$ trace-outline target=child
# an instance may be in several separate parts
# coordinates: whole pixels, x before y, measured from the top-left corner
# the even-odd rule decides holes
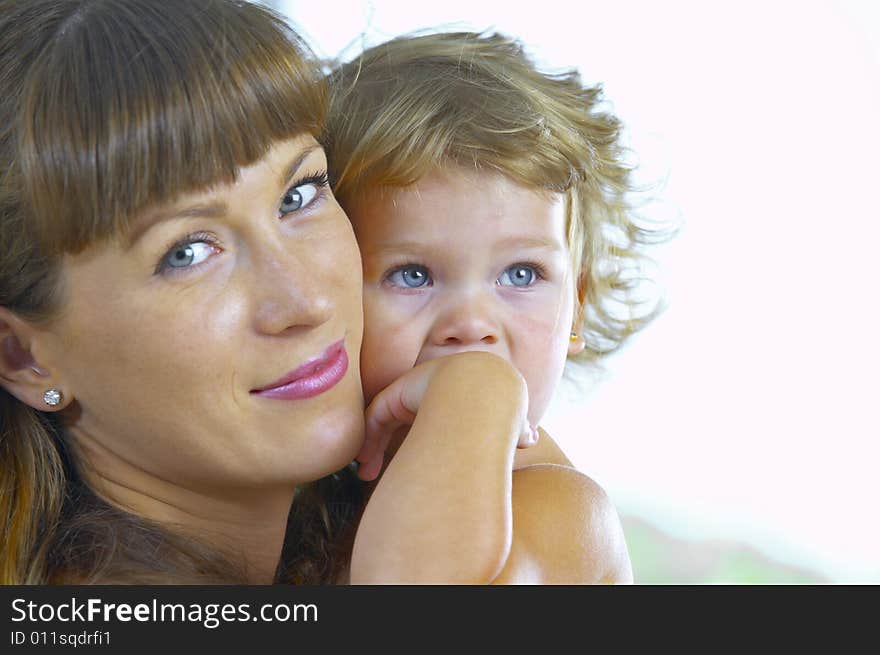
[[[583,87],[575,73],[555,76],[538,72],[517,43],[502,36],[455,33],[396,39],[366,51],[360,58],[334,71],[327,146],[335,192],[352,221],[363,257],[365,325],[361,370],[368,410],[368,439],[358,458],[360,477],[371,481],[392,456],[368,505],[358,533],[353,560],[365,569],[360,552],[378,552],[366,545],[400,529],[403,514],[413,513],[410,533],[400,532],[400,549],[375,569],[388,572],[389,560],[412,562],[414,552],[423,554],[423,567],[401,569],[401,579],[442,581],[461,573],[455,563],[442,575],[434,565],[468,533],[459,562],[484,548],[498,556],[481,569],[484,582],[568,582],[631,581],[631,570],[617,515],[601,488],[576,470],[545,432],[533,449],[486,451],[481,438],[462,438],[475,419],[449,416],[450,430],[441,450],[435,441],[403,442],[409,424],[424,412],[423,396],[445,356],[480,351],[493,354],[520,372],[527,390],[527,424],[538,426],[568,359],[594,360],[616,349],[651,316],[636,316],[624,263],[639,261],[637,246],[651,237],[633,222],[625,196],[630,189],[629,170],[622,162],[619,121],[596,110],[601,90]],[[501,520],[503,534],[477,540],[479,522],[495,511],[512,512],[513,530]],[[517,391],[502,392],[488,384],[475,395],[485,395],[486,417],[495,403],[513,402]],[[476,380],[493,380],[489,370],[500,365],[490,356],[476,356],[471,369]],[[449,507],[477,506],[471,523]],[[536,434],[518,440],[521,447],[535,444]],[[622,320],[615,301],[632,310]],[[447,382],[447,395],[456,393],[455,382]],[[477,423],[492,425],[476,411]]]

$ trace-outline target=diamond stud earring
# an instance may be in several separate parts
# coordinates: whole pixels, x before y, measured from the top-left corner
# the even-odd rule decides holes
[[[43,399],[46,405],[54,407],[60,404],[62,398],[62,394],[60,390],[52,388],[44,392]]]

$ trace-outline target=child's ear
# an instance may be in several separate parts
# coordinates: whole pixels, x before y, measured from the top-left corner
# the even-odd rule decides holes
[[[570,340],[568,348],[568,356],[573,356],[581,353],[585,348],[585,341],[582,335],[578,332],[572,331],[570,336]]]
[[[63,385],[51,371],[51,367],[35,359],[32,353],[35,341],[38,337],[38,331],[29,323],[4,307],[0,307],[0,386],[24,403],[40,411],[57,411],[67,406],[72,399],[68,393],[65,397]]]
[[[568,356],[572,356],[580,354],[585,348],[586,344],[582,332],[583,328],[584,308],[584,303],[586,295],[586,278],[583,272],[578,277],[578,281],[576,289],[576,293],[574,313],[574,322],[570,336],[570,340],[568,348]]]

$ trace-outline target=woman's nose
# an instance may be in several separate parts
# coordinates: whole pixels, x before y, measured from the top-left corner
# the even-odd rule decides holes
[[[322,282],[322,267],[309,259],[302,259],[289,252],[280,252],[255,267],[255,296],[257,300],[255,318],[258,331],[274,336],[294,327],[316,327],[327,321],[331,316],[333,309],[332,297],[329,292],[331,285]]]
[[[499,341],[499,328],[490,300],[479,295],[451,298],[447,304],[438,315],[431,332],[431,341],[437,346],[469,346],[478,344],[493,345]]]

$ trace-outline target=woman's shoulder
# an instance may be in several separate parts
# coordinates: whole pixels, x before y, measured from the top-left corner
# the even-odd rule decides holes
[[[631,567],[622,529],[616,510],[604,490],[590,478],[571,467],[552,464],[537,464],[514,471],[512,497],[514,531],[510,554],[496,583],[575,584],[592,583],[623,583],[632,581]]]

